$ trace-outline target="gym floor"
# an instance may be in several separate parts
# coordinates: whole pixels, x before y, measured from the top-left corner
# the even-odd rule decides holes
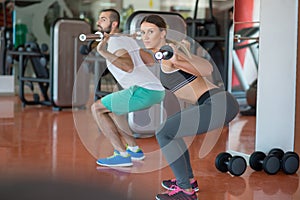
[[[77,116],[83,115],[90,109],[71,111],[73,110],[53,111],[51,107],[43,106],[27,106],[23,108],[18,96],[0,96],[0,193],[1,199],[9,200],[22,199],[114,199],[155,199],[155,195],[165,191],[160,184],[163,179],[173,178],[170,168],[166,166],[160,169],[155,169],[155,157],[147,156],[143,162],[135,163],[134,170],[148,165],[152,170],[141,173],[134,172],[130,173],[130,167],[121,170],[99,167],[95,163],[96,159],[84,145],[78,134],[78,128],[74,122],[74,111]],[[238,200],[296,200],[300,199],[299,178],[299,171],[292,175],[286,175],[281,171],[274,175],[269,175],[262,171],[255,171],[248,166],[245,172],[240,176],[233,176],[229,173],[222,173],[215,168],[215,158],[221,152],[232,150],[249,155],[254,151],[255,141],[255,117],[238,115],[229,127],[225,127],[220,134],[214,132],[195,137],[190,147],[191,159],[195,175],[200,187],[198,194],[199,199],[212,200],[223,200],[227,199]],[[146,153],[159,149],[154,136],[136,140]],[[108,155],[112,153],[109,147],[102,150],[104,154]],[[156,159],[163,161],[161,157]]]

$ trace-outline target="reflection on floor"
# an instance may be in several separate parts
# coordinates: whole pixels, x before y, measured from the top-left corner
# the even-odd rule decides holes
[[[62,199],[102,199],[155,199],[156,194],[165,190],[159,185],[163,179],[173,178],[170,168],[165,165],[164,159],[161,155],[154,137],[140,139],[136,140],[146,153],[146,159],[142,162],[135,162],[132,168],[115,169],[99,167],[95,162],[97,152],[102,155],[110,155],[112,149],[94,126],[92,121],[85,125],[86,129],[81,129],[84,117],[89,113],[89,109],[83,110],[75,110],[52,111],[51,107],[41,106],[28,106],[23,109],[18,97],[1,96],[0,102],[0,197],[6,199]],[[279,200],[300,200],[299,179],[299,172],[293,175],[285,175],[282,171],[275,175],[268,175],[262,171],[256,172],[249,167],[243,175],[238,178],[227,173],[220,173],[215,166],[215,159],[218,154],[229,149],[247,154],[251,154],[254,150],[255,130],[255,117],[239,115],[230,125],[222,130],[191,138],[190,152],[195,175],[199,183],[200,190],[198,193],[199,199],[212,200],[230,199],[235,200],[262,200],[266,199]],[[89,138],[91,131],[99,139]]]

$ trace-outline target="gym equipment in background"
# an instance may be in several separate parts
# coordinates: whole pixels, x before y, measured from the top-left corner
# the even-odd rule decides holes
[[[12,27],[14,22],[13,21],[15,18],[11,15],[13,14],[8,12],[9,8],[6,8],[7,4],[11,3],[12,1],[15,5],[13,6],[24,7],[41,2],[41,0],[28,1],[19,1],[3,0],[2,2],[1,0],[2,13],[0,13],[4,16],[1,16],[3,20],[2,25],[0,28],[0,75],[10,75],[11,73],[7,67],[10,63],[7,66],[6,62],[7,52],[8,51],[14,50],[11,48],[13,41],[13,34],[16,33],[16,29]]]
[[[77,87],[73,87],[78,74],[78,71],[83,61],[84,57],[80,52],[80,47],[83,43],[78,39],[78,35],[82,33],[86,33],[90,32],[90,24],[82,20],[72,19],[66,19],[60,18],[53,25],[51,35],[50,50],[48,54],[48,47],[42,44],[40,48],[37,43],[33,42],[27,43],[23,46],[21,46],[16,49],[7,51],[7,55],[8,61],[13,62],[15,59],[19,64],[19,73],[18,77],[19,83],[19,95],[23,105],[43,105],[52,106],[54,110],[58,110],[59,111],[65,108],[69,108],[76,107],[80,108],[84,107],[89,97],[89,76],[84,77],[81,79],[81,85]],[[25,95],[25,86],[28,86],[33,93],[33,97],[31,99],[27,99],[28,95]],[[33,66],[33,74],[28,76],[25,72],[29,66]],[[34,83],[39,84],[40,92],[34,90]]]
[[[255,27],[251,27],[240,29],[242,30],[237,31],[234,37],[234,43],[232,51],[232,56],[233,66],[236,74],[241,86],[242,91],[245,92],[246,98],[246,102],[248,106],[244,109],[241,109],[241,114],[247,116],[255,116],[256,114],[256,103],[257,83],[257,79],[256,79],[249,85],[247,81],[239,58],[237,54],[237,51],[241,49],[247,49],[250,51],[256,70],[258,70],[258,60],[257,51],[259,43],[259,38],[260,37],[256,36],[259,32],[259,27],[257,26],[253,26]]]
[[[48,64],[49,60],[48,49],[46,44],[42,44],[43,48],[40,48],[36,42],[28,42],[21,46],[20,46],[15,50],[8,50],[7,55],[6,62],[12,64],[15,59],[18,63],[18,67],[19,72],[17,77],[19,82],[19,96],[22,102],[22,106],[25,107],[25,105],[51,105],[51,103],[48,92],[50,85],[51,80],[50,79]],[[32,93],[32,98],[28,97],[29,94],[25,95],[25,86],[29,87]],[[27,72],[31,65],[33,70],[33,75],[28,75],[30,74],[25,72]],[[38,84],[40,91],[35,90],[35,83]]]
[[[227,31],[226,31],[224,35],[220,35],[219,27],[222,25],[218,23],[216,18],[213,13],[213,0],[208,0],[208,6],[209,4],[208,12],[205,18],[198,18],[198,14],[199,0],[195,0],[194,14],[193,18],[188,18],[185,20],[187,25],[187,35],[192,38],[196,41],[200,43],[200,44],[210,55],[217,67],[218,73],[214,72],[213,75],[214,81],[219,82],[219,86],[222,84],[227,90],[229,84],[227,79],[228,67],[228,39],[229,39]],[[229,30],[227,23],[224,23],[224,30]]]
[[[80,47],[83,43],[78,39],[78,36],[83,33],[89,33],[91,30],[90,24],[83,20],[69,19],[65,19],[61,18],[61,19],[56,20],[52,27],[51,32],[51,42],[52,46],[50,56],[50,66],[52,67],[51,82],[51,98],[54,110],[60,110],[64,108],[79,107],[84,107],[89,97],[89,82],[90,78],[88,75],[84,77],[78,77],[78,71],[84,59],[84,55],[80,54]],[[75,80],[80,83],[75,86]]]

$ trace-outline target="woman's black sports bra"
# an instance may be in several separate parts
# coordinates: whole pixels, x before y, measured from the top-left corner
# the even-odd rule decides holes
[[[197,78],[198,77],[188,73],[187,73],[181,70],[177,70],[172,72],[163,72],[161,68],[160,71],[160,78],[161,82],[164,87],[172,92],[174,92],[181,88],[187,84],[191,82]]]
[[[193,75],[178,69],[172,72],[163,72],[160,65],[161,65],[161,62],[156,59],[152,51],[148,49],[144,49],[147,51],[151,53],[152,53],[155,62],[160,69],[160,80],[162,84],[164,87],[172,92],[174,92],[176,91],[182,87],[196,79],[198,77]]]

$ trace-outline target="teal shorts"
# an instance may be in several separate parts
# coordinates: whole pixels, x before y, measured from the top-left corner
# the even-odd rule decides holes
[[[102,98],[101,99],[102,104],[109,110],[114,113],[118,115],[122,115],[127,113],[145,109],[151,107],[152,105],[160,103],[164,98],[165,94],[165,91],[150,90],[148,89],[137,86],[133,86],[129,88],[112,93],[107,95]]]

